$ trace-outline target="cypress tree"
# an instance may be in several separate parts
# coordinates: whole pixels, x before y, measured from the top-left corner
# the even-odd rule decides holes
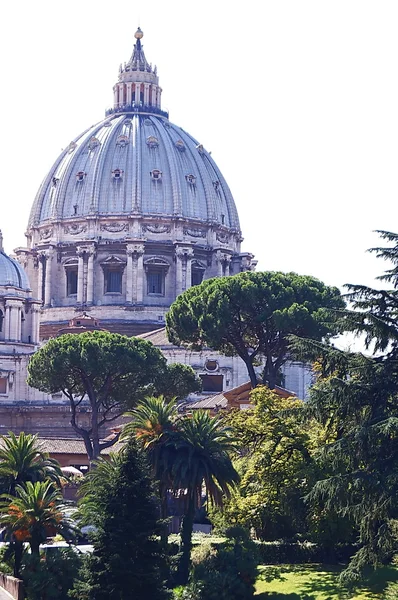
[[[162,600],[170,597],[162,582],[163,562],[160,543],[156,536],[158,528],[157,518],[158,510],[154,498],[151,481],[148,475],[149,469],[144,457],[131,440],[120,458],[106,465],[104,460],[97,466],[85,487],[85,496],[82,502],[82,511],[96,528],[93,541],[95,551],[87,558],[80,582],[74,592],[76,598],[91,600],[122,600],[145,599]]]

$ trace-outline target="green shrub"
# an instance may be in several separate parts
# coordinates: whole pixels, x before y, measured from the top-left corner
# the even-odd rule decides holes
[[[23,560],[21,574],[24,584],[27,600],[68,600],[68,591],[72,589],[74,582],[77,577],[81,562],[80,556],[75,550],[67,548],[55,548],[41,555],[39,560],[36,556],[30,554],[26,554]]]
[[[351,544],[345,544],[337,545],[333,547],[323,546],[307,542],[299,543],[289,543],[274,541],[276,542],[256,542],[260,558],[260,563],[269,565],[278,564],[290,564],[321,563],[336,564],[342,562],[348,562],[351,556],[356,552],[358,548]]]
[[[249,538],[248,534],[241,528],[236,527],[226,531],[227,541],[217,544],[206,543],[194,549],[192,553],[192,562],[193,566],[189,583],[180,597],[188,600],[244,600],[252,597],[254,593],[254,586],[257,574],[258,556],[256,546]]]

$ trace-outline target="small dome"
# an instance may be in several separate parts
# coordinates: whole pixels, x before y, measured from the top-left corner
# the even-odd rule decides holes
[[[0,286],[12,286],[24,290],[30,290],[29,282],[26,274],[21,265],[15,260],[11,258],[3,252],[0,252]]]

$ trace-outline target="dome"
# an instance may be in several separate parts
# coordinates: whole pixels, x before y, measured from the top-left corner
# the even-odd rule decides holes
[[[162,93],[156,68],[147,61],[142,44],[143,32],[139,28],[134,35],[134,47],[130,59],[120,67],[117,80],[113,87],[114,101],[103,120],[84,131],[66,146],[44,179],[33,204],[27,232],[28,248],[19,248],[16,252],[27,269],[35,297],[42,301],[41,339],[54,335],[78,313],[88,310],[107,330],[133,335],[156,328],[163,324],[168,308],[180,293],[210,277],[225,276],[254,268],[253,254],[241,251],[241,234],[238,215],[232,194],[219,168],[201,142],[170,121],[168,113],[161,106]]]
[[[45,179],[37,195],[31,214],[29,227],[37,227],[49,221],[94,216],[120,216],[137,215],[154,217],[163,215],[206,223],[219,224],[239,232],[239,220],[233,197],[221,172],[209,153],[190,135],[161,115],[126,112],[112,114],[74,139],[57,160]]]
[[[29,281],[25,272],[20,264],[2,251],[0,251],[0,286],[11,286],[25,291],[30,289]]]

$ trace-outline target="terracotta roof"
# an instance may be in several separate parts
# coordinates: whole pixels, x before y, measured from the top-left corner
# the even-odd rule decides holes
[[[163,328],[157,329],[153,331],[146,332],[136,336],[147,341],[149,341],[156,346],[163,347],[178,348],[169,341],[167,337],[166,329],[164,326]]]
[[[84,443],[82,439],[78,439],[56,438],[52,439],[46,438],[39,438],[39,440],[42,450],[50,454],[80,454],[87,455]],[[107,455],[119,451],[123,445],[118,441],[115,445],[106,449],[101,452],[102,455]]]
[[[220,393],[215,395],[207,397],[197,401],[191,402],[188,401],[181,404],[178,406],[183,408],[183,410],[210,409],[214,410],[219,408],[222,409],[226,409],[228,405],[227,399],[223,393]]]

